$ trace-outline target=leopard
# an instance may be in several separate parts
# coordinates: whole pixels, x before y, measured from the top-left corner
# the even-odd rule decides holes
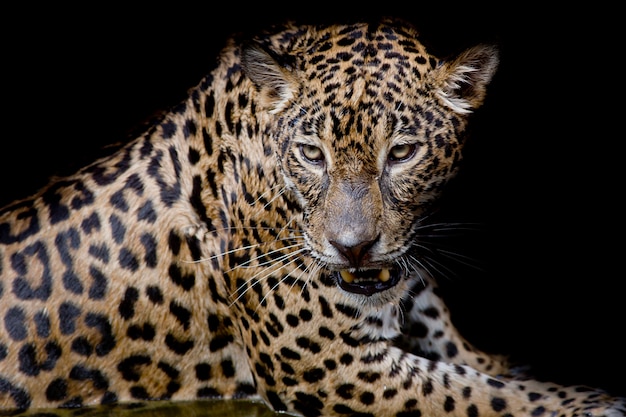
[[[292,21],[273,25],[249,37],[233,36],[225,44],[212,68],[178,104],[161,114],[130,141],[71,174],[54,179],[28,197],[16,200],[0,209],[0,410],[17,413],[40,409],[69,409],[139,402],[259,399],[275,412],[304,416],[456,416],[460,417],[625,416],[626,401],[599,389],[540,381],[520,372],[506,356],[488,353],[472,345],[452,323],[450,310],[439,290],[437,272],[424,239],[433,230],[432,213],[461,168],[471,117],[482,105],[501,60],[498,46],[481,42],[445,58],[429,53],[415,25],[395,16],[364,21],[303,24]]]

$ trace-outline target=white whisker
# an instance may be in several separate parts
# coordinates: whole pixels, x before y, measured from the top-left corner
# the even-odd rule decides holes
[[[286,190],[287,189],[283,187],[278,193],[264,205],[264,208],[266,208],[279,197],[284,194],[284,193]]]
[[[268,245],[276,242],[283,241],[301,239],[303,240],[303,237],[295,235],[297,236],[288,236],[280,238],[273,239],[272,241],[262,242],[236,248],[207,257],[202,258],[195,260],[186,260],[183,262],[192,264],[194,263],[207,262],[228,255],[236,253],[236,252],[245,251]],[[294,247],[298,245],[302,245],[304,243],[300,243],[286,247],[289,248]],[[282,229],[278,234],[283,231],[289,229]]]
[[[449,267],[442,263],[431,257],[423,257],[419,260],[411,255],[411,259],[412,259],[421,266],[424,270],[429,271],[430,275],[435,276],[440,276],[448,278],[450,277],[450,274],[454,275],[453,271]]]
[[[282,276],[281,280],[268,290],[267,294],[263,295],[265,296],[260,300],[259,305],[261,305],[266,299],[279,285],[290,277],[294,271],[294,269],[287,274],[283,277]],[[298,259],[297,257],[293,257],[295,258],[286,264],[283,266],[287,266],[297,261]],[[294,283],[291,287],[291,289],[297,280],[298,279],[296,279],[295,278]]]
[[[485,271],[478,265],[477,265],[474,259],[468,256],[459,253],[441,249],[437,251],[444,256],[457,262],[469,267],[474,268],[480,271]]]
[[[302,293],[306,287],[313,276],[317,276],[318,272],[322,269],[322,265],[315,263],[312,270],[310,272],[308,266],[306,270],[302,272],[298,278],[304,274],[304,273],[308,273],[307,279],[304,282],[302,286],[301,293],[302,295]],[[292,288],[294,284],[295,286],[295,281],[292,285]]]
[[[288,265],[298,260],[297,255],[307,250],[303,248],[296,251],[285,254],[277,259],[273,260],[274,264],[261,270],[246,280],[246,282],[239,286],[236,291],[230,294],[230,297],[234,297],[236,294],[240,294],[232,301],[231,306],[236,302],[253,287],[256,283],[251,283],[251,281],[256,280],[258,284],[268,278],[271,274],[285,265]],[[293,257],[293,259],[286,264],[282,265],[282,261]],[[277,266],[276,269],[272,267]],[[245,285],[247,288],[243,289]]]
[[[300,247],[304,245],[304,243],[295,243],[297,244],[290,245],[264,253],[260,255],[250,259],[240,264],[239,264],[232,268],[224,271],[225,272],[230,272],[236,269],[241,268],[248,268],[252,267],[265,266],[274,262],[276,260],[271,260],[260,263],[256,265],[250,266],[250,264],[257,260],[267,256],[275,253],[280,252],[286,249],[290,249]],[[285,238],[286,241],[289,238]],[[303,249],[301,249],[297,252],[299,252]],[[284,256],[288,256],[288,254]]]
[[[282,185],[281,184],[277,184],[264,192],[254,201],[253,201],[252,205],[256,204],[257,203],[268,194],[272,192],[277,188],[282,187]],[[282,189],[279,193],[279,195],[283,193]],[[271,200],[273,201],[275,198],[275,197]]]

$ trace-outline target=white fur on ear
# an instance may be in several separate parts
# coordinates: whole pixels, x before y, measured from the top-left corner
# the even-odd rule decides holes
[[[486,88],[492,79],[499,63],[498,52],[495,47],[487,45],[478,45],[463,52],[455,59],[442,63],[430,76],[437,88],[437,94],[447,106],[457,113],[466,114],[479,107],[483,102],[486,92]]]
[[[254,44],[247,44],[242,49],[242,64],[246,74],[258,88],[260,93],[261,104],[269,108],[269,113],[275,113],[281,110],[287,102],[293,98],[294,85],[291,72],[287,69],[283,67],[266,52],[260,45]]]

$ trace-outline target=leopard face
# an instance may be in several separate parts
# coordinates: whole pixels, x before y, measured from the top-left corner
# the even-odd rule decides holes
[[[330,271],[330,276],[342,290],[368,303],[396,301],[405,290],[404,279],[420,267],[409,252],[419,241],[418,235],[424,219],[446,185],[458,170],[467,115],[482,102],[485,88],[497,66],[496,51],[487,47],[480,47],[470,51],[456,62],[444,64],[426,52],[414,32],[398,30],[384,24],[379,27],[347,26],[339,28],[330,36],[321,36],[304,39],[290,51],[289,60],[281,59],[279,50],[269,54],[258,48],[244,50],[242,60],[249,76],[260,88],[270,114],[271,129],[277,157],[287,186],[297,197],[303,208],[303,234],[308,252],[321,267]]]

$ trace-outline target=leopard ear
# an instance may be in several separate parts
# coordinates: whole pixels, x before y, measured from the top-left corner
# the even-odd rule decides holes
[[[278,113],[293,96],[296,88],[295,78],[289,65],[279,63],[271,54],[256,43],[249,43],[242,46],[241,59],[244,71],[256,86],[260,94],[260,101],[262,106],[268,109],[270,113]]]
[[[466,114],[479,107],[484,101],[487,86],[493,78],[499,62],[498,51],[494,46],[486,45],[479,45],[466,50],[454,59],[444,62],[432,72],[431,78],[437,89],[437,95],[443,100],[445,104],[457,113]]]

